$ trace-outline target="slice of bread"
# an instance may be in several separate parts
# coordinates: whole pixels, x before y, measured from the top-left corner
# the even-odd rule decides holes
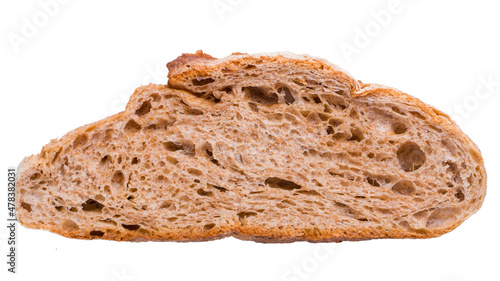
[[[216,59],[199,51],[195,54],[185,54],[169,64],[169,85],[151,85],[138,88],[132,96],[125,111],[95,123],[81,127],[46,145],[39,154],[25,158],[19,167],[16,193],[18,220],[27,227],[46,229],[71,238],[144,241],[151,240],[191,241],[214,239],[229,236],[262,242],[333,241],[385,238],[427,238],[441,235],[454,229],[481,207],[486,191],[486,173],[479,149],[445,114],[398,90],[378,85],[361,83],[337,67],[321,59],[284,53],[247,55],[237,53],[223,59]]]

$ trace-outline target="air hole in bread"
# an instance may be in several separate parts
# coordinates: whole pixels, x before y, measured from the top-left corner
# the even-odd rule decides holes
[[[398,149],[397,153],[397,157],[400,165],[403,170],[407,172],[412,172],[420,168],[424,164],[426,160],[426,156],[425,154],[416,143],[412,142],[406,142]]]
[[[333,135],[335,132],[332,126],[328,125],[326,130],[327,134]]]
[[[247,223],[247,218],[257,215],[257,213],[256,212],[252,212],[249,211],[245,212],[240,212],[237,214],[240,222],[242,226],[246,225]]]
[[[39,173],[33,173],[35,174],[31,175],[30,180],[35,181],[41,178],[43,176]]]
[[[106,129],[105,133],[104,131],[104,136],[102,140],[104,142],[110,141],[114,136],[114,131],[115,133],[114,129]]]
[[[314,190],[298,190],[297,193],[302,194],[313,196],[321,196],[321,194]]]
[[[207,85],[214,82],[215,80],[212,78],[195,78],[197,79],[193,79],[192,82],[194,86],[200,86]]]
[[[184,112],[189,115],[203,115],[203,111],[196,109],[192,107],[186,103],[182,100],[179,102],[185,106],[184,108]]]
[[[332,108],[328,105],[324,104],[324,112],[327,113],[331,113],[333,112]]]
[[[276,104],[279,102],[279,98],[277,94],[276,93],[269,90],[258,87],[255,87],[252,86],[248,87],[243,87],[242,90],[245,94],[246,97],[254,102],[265,105],[271,105]]]
[[[21,207],[27,211],[30,212],[32,211],[31,204],[25,203],[26,202],[21,202]]]
[[[410,114],[417,118],[422,120],[426,120],[426,119],[420,112],[414,111],[410,111]]]
[[[172,203],[170,202],[164,202],[164,204],[163,202],[161,206],[160,204],[160,209],[165,209],[163,208],[167,209],[171,207],[172,205]]]
[[[401,115],[406,115],[401,109],[395,106],[392,106],[391,109],[395,112]]]
[[[256,103],[250,102],[248,104],[251,110],[255,112],[259,112],[258,105]]]
[[[286,200],[282,200],[281,202],[286,204],[289,205],[293,206],[297,206],[297,203],[294,202],[290,200],[284,199]]]
[[[128,230],[134,231],[139,229],[140,227],[140,225],[132,224],[128,225],[130,224],[122,224],[122,227]]]
[[[421,219],[427,217],[427,216],[429,212],[428,210],[424,210],[413,214],[413,218],[414,217],[417,219]]]
[[[221,69],[221,72],[224,73],[230,73],[235,71],[226,67],[225,67]]]
[[[403,227],[405,230],[420,234],[424,234],[428,231],[425,229],[416,229],[412,227],[411,226],[408,221],[404,220],[399,223],[399,226]]]
[[[225,192],[228,191],[226,188],[214,185],[208,184],[208,186],[210,186],[221,192]]]
[[[359,117],[358,111],[355,109],[353,108],[350,110],[349,117],[354,119],[358,119]]]
[[[163,143],[165,149],[169,150],[170,151],[174,151],[183,150],[186,154],[191,155],[193,155],[195,150],[194,144],[191,143],[187,141],[179,143],[178,143],[170,141]]]
[[[116,171],[113,175],[112,179],[111,180],[113,184],[118,185],[122,185],[124,181],[124,176],[123,172],[119,171]]]
[[[208,224],[204,225],[204,230],[207,231],[208,231],[215,227],[215,224],[213,223]]]
[[[459,209],[451,207],[446,207],[444,208],[439,208],[433,211],[429,217],[427,221],[426,226],[428,228],[437,228],[442,226],[446,226],[446,225],[454,220],[459,211]]]
[[[207,100],[217,104],[218,103],[221,101],[219,98],[215,97],[215,95],[211,93],[203,97]]]
[[[193,108],[189,107],[190,108],[187,108],[185,112],[190,115],[203,115],[203,111]]]
[[[337,202],[335,202],[334,205],[335,205],[342,215],[353,218],[358,219],[362,219],[364,218],[359,218],[359,213],[355,210],[349,206],[343,203]]]
[[[370,177],[368,177],[367,180],[368,183],[373,186],[377,187],[381,186],[380,185],[377,180],[374,179]]]
[[[337,109],[344,110],[348,107],[346,100],[343,97],[329,94],[331,95],[322,95],[322,99],[328,103],[330,105]]]
[[[89,232],[90,236],[93,236],[100,237],[104,236],[105,233],[103,231],[93,230]]]
[[[391,209],[385,208],[377,208],[374,210],[380,213],[385,215],[389,215],[393,213]],[[370,211],[373,209],[369,207],[367,209]]]
[[[429,127],[439,133],[442,133],[443,131],[443,130],[435,126],[430,125]]]
[[[311,111],[307,110],[301,110],[300,113],[303,117],[307,118],[311,113]]]
[[[288,104],[293,104],[295,101],[295,99],[291,92],[289,88],[285,86],[282,86],[278,87],[277,91],[284,96],[285,103]]]
[[[464,200],[465,198],[465,196],[462,190],[460,189],[458,189],[455,194],[455,196],[460,202]]]
[[[139,161],[138,157],[133,157],[131,163],[133,165],[140,163],[139,162]]]
[[[127,123],[124,128],[126,132],[134,133],[138,131],[142,128],[134,119],[130,119]]]
[[[76,138],[73,143],[73,147],[75,147],[75,148],[84,146],[87,142],[88,140],[88,136],[86,134],[82,134],[77,137]]]
[[[179,160],[173,157],[169,156],[168,155],[166,159],[170,164],[175,165],[180,162],[179,161]]]
[[[407,128],[405,124],[401,123],[393,123],[392,126],[393,132],[396,134],[402,134],[406,132],[407,130]]]
[[[110,194],[111,192],[110,186],[109,185],[105,185],[103,189],[105,193]]]
[[[150,112],[151,108],[151,103],[148,99],[148,101],[143,102],[140,108],[135,111],[135,114],[139,116],[142,116]]]
[[[176,121],[174,117],[174,120],[170,121],[168,121],[164,119],[158,119],[156,122],[156,123],[151,124],[144,128],[147,130],[156,130],[161,129],[165,130],[167,129],[169,125],[173,125],[175,122]]]
[[[60,212],[65,208],[62,206],[55,206],[55,209]]]
[[[355,141],[359,142],[364,139],[364,137],[363,133],[360,129],[356,128],[352,128],[354,129],[351,129],[351,137],[347,140],[350,141]]]
[[[294,83],[300,86],[305,86],[306,84],[305,80],[301,78],[295,78],[293,81]]]
[[[210,191],[206,191],[201,188],[197,190],[197,194],[199,194],[201,196],[207,196],[209,197],[213,195],[214,194]]]
[[[104,156],[102,159],[101,157],[100,164],[104,166],[110,164],[111,162],[111,156],[109,155]]]
[[[319,117],[318,113],[314,112],[311,112],[307,117],[307,119],[309,122],[314,124],[315,123],[319,123],[321,122],[321,118]]]
[[[265,180],[265,184],[272,188],[276,188],[280,189],[287,190],[301,189],[301,186],[291,181],[290,181],[275,177],[270,177]]]
[[[53,163],[57,160],[63,149],[61,146],[59,149],[55,154],[51,162]]]
[[[285,209],[289,207],[288,205],[280,203],[276,203],[276,207],[280,208],[281,209]]]
[[[456,183],[461,183],[462,180],[460,176],[460,172],[457,164],[450,161],[447,161],[443,163],[444,166],[448,165],[447,172],[448,172],[452,174],[452,180]]]
[[[54,198],[54,204],[57,205],[63,205],[64,203],[64,199],[60,198],[62,197],[57,196],[55,197]]]
[[[99,219],[99,221],[104,223],[114,225],[115,225],[116,227],[117,223],[109,218],[105,218],[107,219]]]
[[[204,147],[205,147],[205,152],[211,162],[217,165],[219,165],[219,163],[213,156],[213,149],[211,144],[210,143],[206,143]]]
[[[188,173],[189,173],[195,176],[202,176],[203,174],[200,170],[192,168],[188,168],[190,169],[187,169]]]
[[[311,95],[312,100],[316,103],[318,104],[322,103],[321,98],[320,100],[319,96],[315,95]]]
[[[336,127],[340,125],[340,123],[341,125],[343,121],[338,119],[332,118],[330,120],[329,118],[328,125],[329,123],[332,127]]]
[[[333,92],[338,95],[346,97],[348,97],[348,95],[349,91],[345,89],[341,89],[336,87]]]
[[[232,86],[227,86],[219,90],[226,93],[230,93],[233,89]]]
[[[344,134],[342,132],[339,132],[335,133],[332,137],[335,139],[340,139],[344,138]]]
[[[151,96],[152,99],[153,97],[153,101],[157,102],[161,100],[161,97],[159,93],[153,93]]]
[[[326,114],[319,112],[321,113],[317,113],[319,117],[321,120],[322,121],[326,121],[328,120],[330,116]]]
[[[91,199],[88,199],[86,202],[81,205],[82,206],[82,210],[86,212],[101,212],[104,206],[104,205],[95,200]]]
[[[79,227],[74,221],[67,219],[69,220],[65,220],[62,226],[64,228],[62,229],[69,230],[78,230],[79,228]]]
[[[415,190],[415,188],[413,182],[405,180],[402,180],[393,185],[391,189],[394,193],[408,196],[414,194]]]
[[[321,85],[322,83],[317,81],[313,79],[309,79],[307,78],[304,80],[308,83],[306,84],[313,85]]]

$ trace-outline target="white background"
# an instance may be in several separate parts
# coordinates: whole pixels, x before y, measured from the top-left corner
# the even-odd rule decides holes
[[[88,280],[119,281],[162,280],[434,280],[442,281],[499,280],[500,227],[498,223],[500,211],[498,122],[500,118],[500,33],[499,4],[494,1],[279,1],[221,0],[188,1],[85,1],[25,0],[21,1],[2,1],[0,5],[0,36],[1,150],[2,186],[6,188],[6,167],[17,165],[24,156],[39,152],[42,146],[72,129],[121,111],[135,88],[143,83],[167,83],[165,64],[184,52],[194,52],[199,49],[219,58],[237,52],[289,51],[323,57],[346,69],[359,80],[394,86],[449,113],[482,150],[488,173],[488,194],[481,210],[452,232],[439,238],[423,240],[380,240],[334,244],[259,244],[230,238],[212,242],[192,243],[151,242],[139,243],[72,240],[44,231],[18,227],[18,275],[6,274],[7,230],[2,221],[0,230],[1,280]],[[0,193],[3,222],[6,215],[6,191]]]

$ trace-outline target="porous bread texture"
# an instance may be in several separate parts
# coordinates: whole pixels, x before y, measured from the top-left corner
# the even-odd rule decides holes
[[[486,191],[486,174],[480,152],[473,142],[443,113],[397,90],[374,84],[361,84],[339,68],[316,58],[288,54],[235,54],[223,59],[215,59],[201,52],[184,55],[169,64],[169,85],[151,85],[138,88],[131,98],[125,111],[98,122],[81,127],[45,146],[40,154],[25,159],[20,165],[16,191],[18,219],[24,226],[45,229],[73,238],[143,241],[152,240],[188,241],[210,240],[228,236],[261,242],[324,241],[357,240],[379,238],[425,238],[438,236],[455,228],[481,207]]]

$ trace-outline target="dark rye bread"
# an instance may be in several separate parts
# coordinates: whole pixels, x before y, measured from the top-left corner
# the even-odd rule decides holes
[[[229,236],[262,242],[333,241],[385,238],[427,238],[441,235],[454,229],[481,207],[486,191],[486,174],[479,149],[445,114],[398,90],[378,85],[361,83],[337,67],[321,59],[284,53],[247,55],[235,54],[223,59],[215,59],[201,52],[185,54],[169,64],[169,84],[144,86],[137,89],[123,112],[77,129],[46,145],[39,154],[25,158],[19,166],[16,194],[18,219],[25,227],[46,229],[71,238],[144,241],[151,240],[189,241],[209,240]]]

